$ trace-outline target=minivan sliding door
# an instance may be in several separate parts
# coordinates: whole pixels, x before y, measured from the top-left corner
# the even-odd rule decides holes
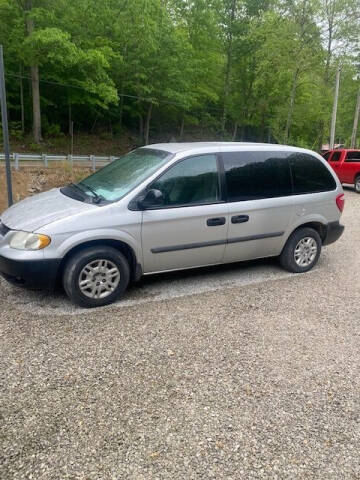
[[[285,153],[273,151],[243,151],[239,152],[222,152],[222,157],[224,165],[229,209],[229,220],[228,241],[225,251],[224,262],[231,262],[278,255],[280,254],[284,243],[284,235],[294,214],[290,168]]]

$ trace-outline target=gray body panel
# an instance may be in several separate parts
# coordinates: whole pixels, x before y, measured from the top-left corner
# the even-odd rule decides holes
[[[29,231],[35,231],[45,225],[69,217],[73,217],[75,223],[75,215],[87,212],[95,212],[97,207],[93,205],[88,204],[74,200],[62,194],[58,188],[46,192],[33,196],[27,198],[7,209],[1,216],[2,221],[11,229]]]
[[[9,243],[14,232],[10,231],[5,237],[0,237],[0,256],[19,260],[44,259],[61,259],[76,246],[95,240],[109,239],[123,242],[131,247],[144,273],[172,270],[279,255],[291,233],[299,226],[309,222],[319,222],[324,225],[339,220],[341,215],[334,200],[343,191],[340,182],[321,156],[307,150],[278,145],[235,143],[214,143],[176,144],[160,144],[146,147],[165,150],[172,154],[168,162],[118,202],[103,206],[84,203],[65,196],[57,189],[31,197],[13,206],[1,215],[1,221],[12,230],[21,230],[46,234],[51,237],[51,244],[42,251],[23,251],[12,249]],[[309,153],[319,159],[331,173],[336,182],[336,191],[239,202],[138,211],[129,209],[129,203],[166,169],[181,159],[203,153],[219,153],[223,151],[284,151]],[[207,218],[225,217],[225,224],[213,227],[207,226]],[[231,218],[235,215],[249,215],[249,222],[232,225]]]
[[[144,264],[144,273],[155,271],[177,269],[221,263],[223,259],[227,235],[228,221],[228,206],[225,202],[219,204],[143,211],[142,240]],[[216,217],[225,217],[226,221],[224,225],[211,227],[207,226],[207,219]],[[178,248],[172,251],[165,251],[167,247]],[[207,246],[200,246],[205,243],[214,244]],[[195,245],[195,248],[188,248]]]
[[[239,215],[249,215],[249,221],[245,223],[235,224],[229,222],[229,242],[226,248],[224,262],[232,262],[236,261],[240,258],[246,260],[253,258],[265,257],[277,255],[281,252],[283,239],[287,230],[289,223],[292,222],[294,209],[291,197],[282,197],[280,198],[275,198],[229,203],[229,212],[230,218]],[[235,240],[243,238],[255,237],[251,240],[239,242]],[[266,238],[258,238],[264,234],[269,236]]]

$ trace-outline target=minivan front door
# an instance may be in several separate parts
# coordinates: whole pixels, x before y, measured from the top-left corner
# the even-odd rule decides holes
[[[208,265],[222,262],[227,235],[228,221],[227,205],[222,199],[218,169],[218,160],[216,154],[208,154],[190,157],[180,161],[171,167],[159,178],[152,183],[149,188],[160,190],[165,200],[161,207],[143,211],[142,228],[142,242],[144,269],[144,273],[154,272]]]
[[[223,262],[232,262],[279,255],[283,244],[283,237],[294,214],[290,169],[286,156],[279,152],[249,151],[251,152],[226,152],[222,154],[226,178],[227,196],[229,203],[229,220],[228,239]]]

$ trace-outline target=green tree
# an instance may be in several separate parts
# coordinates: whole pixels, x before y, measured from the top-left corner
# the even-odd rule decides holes
[[[339,58],[343,64],[337,129],[342,138],[350,140],[357,95],[355,46],[359,35],[357,0],[104,0],[0,0],[0,39],[5,51],[10,119],[18,121],[22,130],[29,127],[31,117],[34,140],[38,141],[51,130],[67,130],[74,119],[78,129],[93,131],[97,128],[126,129],[138,132],[138,143],[146,143],[160,135],[187,137],[269,140],[315,147],[326,134],[331,112],[334,74]],[[30,83],[23,78],[30,76]]]

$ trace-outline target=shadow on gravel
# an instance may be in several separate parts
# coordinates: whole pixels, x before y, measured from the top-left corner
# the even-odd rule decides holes
[[[139,282],[131,284],[123,299],[112,305],[103,308],[121,308],[149,302],[163,300],[218,290],[225,288],[239,287],[255,283],[272,280],[277,280],[292,275],[280,268],[276,259],[272,258],[222,265],[144,276]],[[8,284],[5,280],[0,279],[0,301],[7,304],[12,308],[37,314],[44,313],[57,315],[80,314],[89,311],[72,305],[61,288],[52,293],[44,291],[31,291]]]

